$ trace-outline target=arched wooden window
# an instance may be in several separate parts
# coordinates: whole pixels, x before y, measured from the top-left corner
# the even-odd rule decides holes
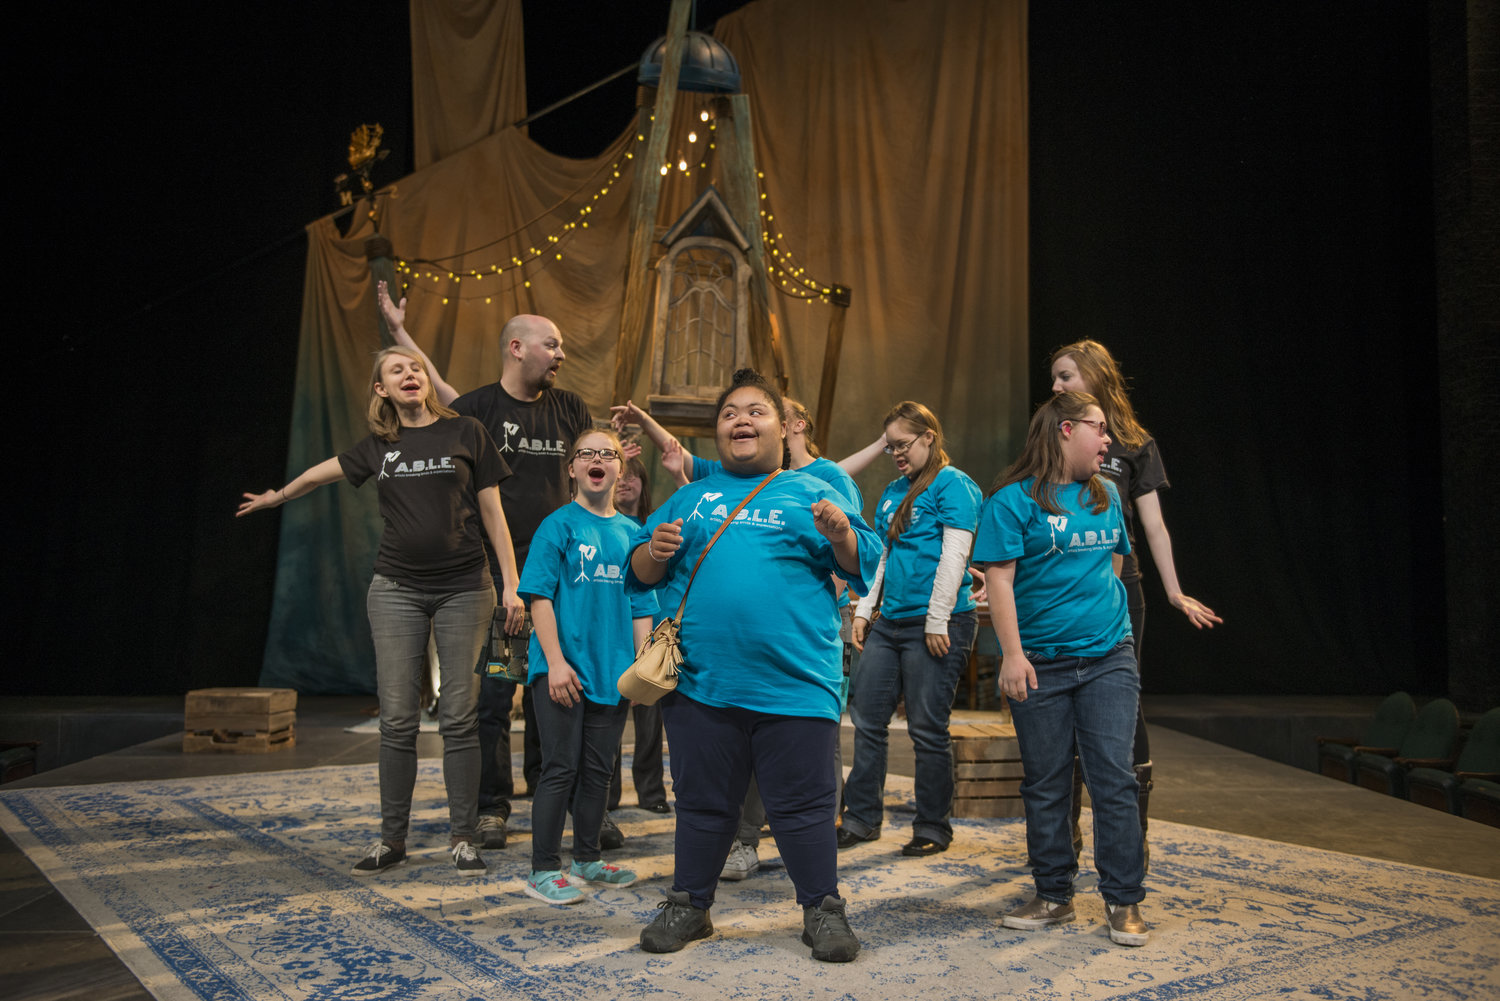
[[[661,240],[667,249],[658,262],[657,302],[653,327],[653,364],[648,409],[657,420],[674,430],[702,433],[713,429],[713,403],[736,369],[750,364],[748,294],[750,273],[745,238],[717,194],[711,187]]]

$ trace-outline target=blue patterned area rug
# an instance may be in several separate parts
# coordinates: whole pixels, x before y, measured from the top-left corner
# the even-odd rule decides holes
[[[944,1001],[1018,994],[1037,999],[1489,999],[1500,995],[1500,883],[1155,821],[1146,914],[1155,931],[1148,947],[1128,950],[1107,941],[1098,894],[1081,888],[1076,923],[1031,933],[1000,928],[1000,915],[1028,895],[1021,820],[958,821],[956,845],[946,854],[915,860],[898,855],[910,808],[911,780],[893,779],[886,838],[841,854],[841,885],[864,950],[851,965],[823,965],[809,959],[789,881],[778,866],[721,887],[713,913],[716,935],[671,956],[644,955],[636,942],[670,880],[673,819],[626,808],[615,815],[629,839],[614,859],[642,873],[631,888],[595,890],[580,906],[553,908],[520,892],[530,849],[528,800],[518,800],[510,847],[485,854],[491,870],[486,878],[460,877],[450,865],[438,763],[422,762],[408,866],[360,879],[348,871],[377,833],[376,769],[369,765],[186,780],[33,789],[0,793],[0,824],[159,999],[501,999],[518,998],[907,999],[927,993]]]

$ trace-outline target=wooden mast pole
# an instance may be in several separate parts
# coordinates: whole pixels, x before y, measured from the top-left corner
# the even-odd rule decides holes
[[[623,401],[632,396],[650,291],[650,257],[662,181],[658,167],[664,160],[669,140],[691,0],[673,0],[668,22],[654,109],[643,152],[636,158],[636,172],[624,297],[617,349],[614,400]]]

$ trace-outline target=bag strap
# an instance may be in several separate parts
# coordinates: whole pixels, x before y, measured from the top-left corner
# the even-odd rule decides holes
[[[729,524],[733,522],[740,511],[773,479],[783,471],[779,468],[770,473],[762,482],[741,501],[720,526],[703,550],[694,566],[677,611],[674,617],[674,623],[679,625],[684,611],[688,592],[697,573],[709,551]]]

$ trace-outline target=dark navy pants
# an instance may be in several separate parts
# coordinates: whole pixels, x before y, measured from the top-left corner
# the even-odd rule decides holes
[[[829,719],[775,715],[734,707],[710,707],[673,692],[660,702],[669,744],[676,812],[674,891],[687,892],[694,906],[706,908],[712,904],[719,876],[737,831],[743,800],[752,773],[757,779],[769,824],[801,906],[812,906],[837,893],[835,745],[839,723]]]

